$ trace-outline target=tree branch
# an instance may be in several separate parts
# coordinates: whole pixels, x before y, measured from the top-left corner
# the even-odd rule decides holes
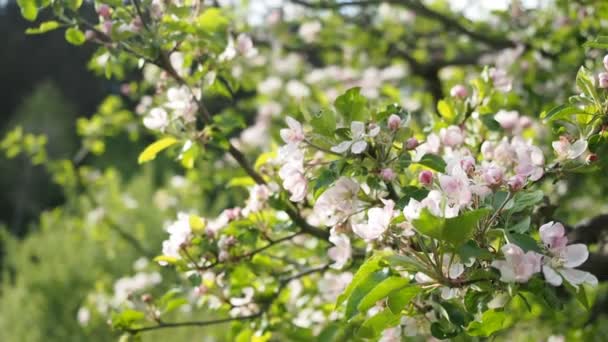
[[[128,329],[126,331],[132,334],[137,334],[143,332],[170,328],[189,327],[201,327],[227,323],[235,321],[242,321],[254,319],[260,317],[267,312],[274,302],[290,281],[294,280],[316,273],[321,273],[325,271],[329,268],[329,263],[321,266],[316,267],[306,270],[294,275],[281,279],[275,295],[272,300],[264,304],[258,312],[250,315],[212,320],[200,321],[192,321],[169,323],[160,323],[156,325],[143,327],[142,328]]]

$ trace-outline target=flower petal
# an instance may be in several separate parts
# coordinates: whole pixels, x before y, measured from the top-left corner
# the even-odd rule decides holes
[[[353,154],[359,154],[363,152],[366,148],[367,146],[367,142],[363,140],[360,140],[353,143],[352,146],[351,150]]]
[[[579,140],[572,144],[568,152],[568,157],[569,159],[573,159],[577,158],[586,151],[588,145],[586,140]]]
[[[357,140],[363,137],[365,132],[365,124],[362,122],[357,121],[353,121],[352,123],[351,121],[351,132],[353,140]]]
[[[570,284],[574,285],[578,285],[582,284],[586,281],[589,274],[588,272],[583,271],[570,268],[563,268],[559,270],[559,272]]]
[[[351,146],[353,142],[351,141],[345,141],[335,146],[331,147],[331,151],[337,153],[343,153],[347,151]]]
[[[564,266],[568,268],[573,268],[579,266],[584,263],[588,259],[589,253],[586,245],[582,244],[573,244],[565,247],[564,254],[565,262]]]
[[[554,286],[560,286],[562,283],[562,279],[561,277],[554,269],[547,265],[544,265],[542,270],[544,275],[547,282]]]

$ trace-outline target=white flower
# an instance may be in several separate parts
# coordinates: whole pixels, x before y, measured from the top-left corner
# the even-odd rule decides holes
[[[503,129],[511,131],[517,129],[519,122],[519,113],[516,111],[512,111],[500,110],[495,114],[494,118],[501,126]]]
[[[267,187],[269,186],[256,184],[250,190],[249,197],[246,206],[243,210],[244,215],[246,216],[252,213],[258,212],[262,210],[271,194],[271,190]]]
[[[301,124],[296,120],[289,116],[286,117],[286,122],[289,128],[284,128],[280,130],[280,135],[284,142],[289,144],[290,143],[297,143],[301,142],[304,138],[304,133]]]
[[[496,260],[492,262],[491,266],[499,270],[501,274],[500,280],[504,282],[514,282],[525,283],[530,279],[532,275],[540,271],[541,260],[542,256],[529,250],[526,254],[518,245],[508,243],[501,248],[506,260]]]
[[[296,99],[301,99],[307,97],[309,97],[311,94],[310,88],[305,84],[299,81],[295,80],[291,80],[287,82],[286,87],[286,91],[288,95]]]
[[[552,146],[560,160],[571,159],[575,159],[582,155],[586,150],[588,145],[586,140],[578,140],[572,144],[569,141],[565,136],[561,136],[559,140],[552,142]]]
[[[460,208],[457,206],[451,207],[447,204],[444,210],[442,210],[443,195],[437,190],[431,190],[425,199],[421,201],[411,198],[403,210],[404,217],[410,222],[419,218],[422,211],[425,207],[432,215],[439,217],[444,217],[449,218],[457,216]]]
[[[333,186],[325,191],[317,200],[313,209],[316,216],[327,226],[333,226],[342,222],[357,211],[359,204],[357,197],[357,194],[359,190],[359,184],[347,177],[341,177]]]
[[[441,141],[439,136],[434,133],[430,133],[427,137],[426,141],[416,147],[416,153],[412,159],[415,161],[420,161],[422,157],[426,154],[438,154],[439,152]]]
[[[504,69],[492,68],[489,71],[489,75],[493,82],[494,87],[498,90],[502,92],[509,92],[512,88],[512,81],[509,77],[507,73]]]
[[[237,36],[236,43],[236,48],[239,53],[243,56],[247,58],[255,57],[257,54],[257,49],[255,48],[252,39],[246,34],[242,33]]]
[[[84,307],[80,307],[77,313],[77,319],[80,325],[82,326],[86,326],[90,320],[91,316],[90,311],[88,308]]]
[[[169,120],[167,112],[163,109],[159,107],[151,109],[148,115],[144,117],[143,122],[144,126],[149,129],[154,130],[164,131],[169,124]]]
[[[372,208],[367,211],[368,221],[364,223],[356,224],[352,225],[353,232],[365,240],[373,240],[379,238],[388,228],[393,216],[394,202],[390,200],[381,200],[384,204],[384,208]]]
[[[255,292],[253,287],[246,287],[242,289],[243,295],[243,297],[236,297],[230,298],[230,301],[231,305],[236,306],[242,306],[251,303]]]
[[[335,262],[330,267],[337,269],[342,269],[346,263],[351,257],[352,252],[351,249],[351,244],[349,238],[344,234],[337,233],[332,228],[330,236],[329,241],[335,245],[328,250],[328,257]]]
[[[302,151],[298,147],[296,143],[289,143],[279,149],[279,159],[282,165],[279,171],[279,176],[283,181],[283,187],[291,193],[290,200],[294,202],[302,202],[306,196],[308,188],[308,182],[304,174],[304,156]],[[288,132],[282,131],[281,134],[284,135],[284,138],[293,139],[292,132]]]
[[[322,27],[320,21],[312,21],[303,23],[299,28],[298,33],[301,38],[307,43],[311,43],[315,41]]]
[[[448,198],[451,204],[462,206],[467,205],[470,203],[472,195],[469,185],[469,178],[460,166],[455,166],[452,170],[451,175],[439,175],[439,181],[441,188]]]
[[[543,242],[548,249],[550,256],[544,258],[544,264],[542,268],[545,278],[552,286],[558,286],[562,284],[562,277],[569,283],[575,287],[581,284],[586,283],[593,285],[597,285],[598,281],[596,277],[590,273],[574,269],[582,264],[587,260],[589,253],[586,245],[580,244],[567,245],[567,239],[563,225],[560,223],[549,222],[541,226],[539,230],[540,235]]]
[[[261,94],[262,94],[266,95],[275,93],[280,90],[283,84],[282,80],[276,76],[272,76],[268,78],[259,83],[257,87],[257,91]]]
[[[352,273],[346,272],[338,274],[327,272],[319,282],[319,290],[322,296],[326,301],[331,302],[335,301],[339,295],[343,292],[347,285],[352,281],[353,275]]]
[[[443,144],[447,146],[456,146],[461,145],[464,141],[464,135],[462,130],[457,126],[452,125],[446,128],[442,128],[440,131],[440,137]]]
[[[172,87],[167,90],[167,100],[166,107],[173,110],[175,115],[178,117],[182,117],[186,122],[195,122],[195,114],[198,109],[198,106],[194,100],[190,91],[187,86],[182,86],[180,87]]]
[[[344,153],[350,150],[354,154],[361,154],[367,147],[367,143],[365,139],[368,137],[372,137],[376,136],[379,132],[379,127],[374,127],[370,130],[368,134],[365,133],[365,123],[357,121],[353,121],[351,124],[351,130],[352,140],[344,141],[337,145],[332,147],[331,150],[336,153]]]
[[[189,222],[189,215],[180,211],[177,216],[177,220],[167,227],[167,231],[169,234],[169,238],[162,243],[162,255],[178,259],[181,259],[180,250],[184,244],[188,242],[191,236],[192,231]],[[160,261],[159,264],[166,265],[166,262]]]

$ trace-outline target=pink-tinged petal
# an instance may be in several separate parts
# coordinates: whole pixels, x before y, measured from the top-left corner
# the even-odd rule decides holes
[[[494,268],[498,269],[500,271],[501,275],[500,281],[505,282],[515,282],[516,280],[516,276],[513,269],[506,261],[500,260],[496,260],[492,262],[491,266]]]
[[[352,146],[351,150],[353,154],[361,154],[367,147],[367,142],[363,140],[358,140],[360,141],[356,141]]]
[[[345,141],[335,146],[331,147],[331,151],[337,153],[343,153],[347,151],[351,146],[352,145],[352,141]]]
[[[592,286],[596,286],[598,285],[598,281],[597,277],[596,277],[592,274],[591,273],[587,273],[587,278],[586,276],[585,283],[586,283]]]
[[[562,283],[562,279],[561,277],[554,269],[547,265],[544,265],[542,269],[544,275],[547,282],[554,286],[560,286]]]
[[[564,251],[564,255],[565,262],[564,266],[568,268],[573,268],[579,266],[584,263],[588,259],[589,253],[586,245],[582,244],[573,244],[565,247]]]
[[[448,271],[448,277],[451,279],[455,279],[459,277],[464,271],[464,265],[461,263],[457,262],[453,262]]]
[[[501,249],[505,257],[505,258],[509,264],[514,264],[519,263],[524,254],[523,250],[518,246],[514,244],[509,243],[504,245]]]
[[[584,271],[574,269],[570,268],[563,268],[559,270],[559,272],[570,284],[575,285],[579,285],[584,283],[587,279],[589,273]]]
[[[555,223],[552,221],[545,224],[540,227],[539,231],[542,241],[548,246],[552,248],[554,247],[555,242],[561,238],[565,235],[565,229],[561,223]]]
[[[430,283],[434,282],[434,279],[427,275],[423,273],[419,272],[418,271],[415,275],[415,279],[417,283],[422,283],[420,284],[426,283]]]

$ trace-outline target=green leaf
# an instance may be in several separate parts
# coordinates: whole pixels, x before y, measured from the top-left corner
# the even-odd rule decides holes
[[[83,0],[65,0],[65,2],[70,9],[74,11],[79,9],[82,6]]]
[[[542,114],[541,118],[548,122],[561,119],[565,119],[569,118],[572,114],[581,114],[579,113],[587,114],[585,111],[575,106],[568,104],[563,104],[556,107]]]
[[[172,137],[165,137],[151,144],[147,147],[144,150],[138,157],[138,163],[141,164],[155,159],[158,153],[171,146],[179,142],[178,140]]]
[[[337,299],[336,307],[338,306],[351,296],[352,292],[358,287],[361,282],[368,278],[369,275],[381,268],[381,262],[383,257],[379,255],[376,255],[371,257],[362,264],[357,271],[348,287],[344,291]]]
[[[30,21],[32,21],[36,20],[38,12],[38,8],[35,0],[17,0],[17,3],[21,10],[21,13],[24,18]]]
[[[469,324],[467,328],[467,333],[472,336],[486,337],[490,336],[496,332],[508,328],[510,325],[512,320],[507,314],[501,311],[489,310],[484,312],[482,316],[481,321],[474,321]]]
[[[380,300],[388,296],[389,294],[406,286],[409,284],[409,279],[395,276],[392,276],[387,278],[375,287],[362,299],[357,308],[359,312],[364,312],[376,304]]]
[[[524,234],[514,233],[506,231],[505,234],[507,239],[509,243],[513,243],[519,246],[525,251],[533,251],[537,252],[542,253],[542,251],[538,245],[538,243],[533,238],[529,236]]]
[[[598,37],[594,39],[583,44],[583,47],[589,48],[608,49],[608,36],[598,36]]]
[[[466,212],[457,217],[446,219],[437,217],[431,214],[427,208],[424,208],[419,218],[413,221],[413,225],[420,233],[439,240],[448,242],[455,246],[459,246],[470,239],[479,221],[490,213],[490,210],[484,208]]]
[[[199,28],[206,32],[213,33],[224,29],[228,26],[229,22],[228,18],[225,17],[220,9],[214,7],[210,7],[203,12],[197,19],[197,23]]]
[[[538,190],[530,192],[520,192],[515,195],[513,199],[513,205],[510,211],[514,213],[519,212],[528,208],[532,207],[538,203],[543,200],[544,194],[542,190]]]
[[[482,248],[478,247],[474,241],[470,240],[468,242],[462,245],[458,251],[459,257],[460,255],[461,260],[466,261],[471,258],[478,259],[487,260],[491,260],[494,256],[489,250]]]
[[[485,126],[490,130],[495,131],[500,131],[501,127],[500,123],[495,120],[493,116],[489,115],[484,115],[480,116],[480,119]]]
[[[446,219],[443,237],[445,240],[456,246],[459,246],[466,242],[473,234],[480,220],[488,215],[492,211],[489,209],[484,208],[465,212],[457,217]]]
[[[425,154],[417,163],[428,167],[436,171],[441,173],[445,172],[446,163],[445,162],[441,157],[434,154]]]
[[[163,313],[167,313],[171,312],[184,305],[188,304],[188,300],[184,298],[174,298],[176,299],[169,300],[165,306],[163,310]]]
[[[119,329],[124,330],[132,328],[137,322],[143,320],[145,317],[145,313],[131,309],[127,309],[121,312],[112,314],[111,321],[113,327]]]
[[[437,111],[446,122],[451,123],[455,122],[455,121],[457,114],[456,110],[454,108],[453,104],[449,102],[450,101],[443,99],[445,100],[440,100],[437,104]]]
[[[358,308],[359,304],[368,293],[375,287],[388,277],[388,270],[380,270],[368,275],[366,278],[359,282],[348,298],[345,311],[345,317],[348,321],[353,317],[359,312]]]
[[[84,33],[77,28],[75,27],[70,27],[72,28],[68,28],[65,32],[65,40],[74,45],[83,45],[86,40]]]
[[[50,21],[43,22],[36,28],[30,28],[26,29],[25,33],[30,35],[39,34],[45,33],[56,29],[60,26],[59,22],[52,20]]]
[[[337,97],[334,103],[334,105],[338,111],[345,119],[347,123],[354,121],[365,121],[366,117],[366,113],[367,99],[360,94],[361,87],[356,87],[348,90],[343,94]]]
[[[509,231],[522,234],[527,232],[529,230],[531,219],[528,215],[527,217],[522,220],[519,222],[513,225],[508,228]]]
[[[327,110],[322,110],[312,115],[310,123],[313,128],[315,133],[318,133],[328,137],[333,137],[336,129],[336,117],[335,113],[331,110],[325,109]]]
[[[580,91],[588,97],[593,99],[596,106],[600,106],[601,102],[598,95],[597,90],[595,87],[593,79],[594,76],[582,65],[577,74],[576,79],[576,84]]]
[[[445,219],[440,217],[435,216],[425,207],[421,212],[419,218],[411,222],[416,229],[420,233],[439,240],[443,240],[443,232],[445,223]]]
[[[359,332],[361,337],[373,338],[379,335],[388,328],[398,325],[402,316],[393,313],[388,309],[386,309],[368,319],[363,323]]]
[[[391,292],[388,297],[387,301],[387,305],[390,310],[395,314],[399,314],[412,299],[422,291],[420,287],[411,285],[404,287],[396,291]]]

